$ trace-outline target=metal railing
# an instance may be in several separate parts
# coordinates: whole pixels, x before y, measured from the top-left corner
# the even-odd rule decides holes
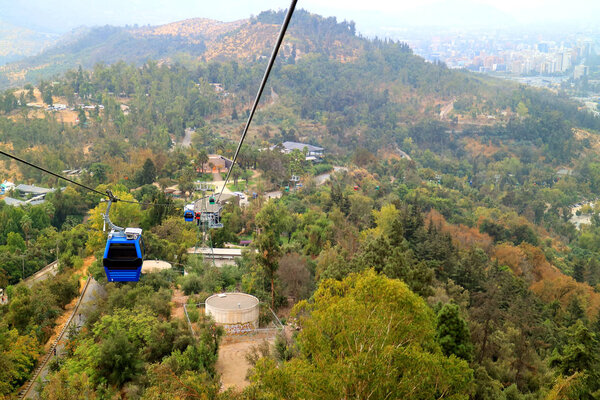
[[[269,333],[278,333],[282,331],[284,327],[280,320],[271,308],[268,305],[267,307],[273,318],[272,320],[274,327],[258,328],[246,330],[242,333],[231,334],[226,331],[226,336],[238,336],[253,335]],[[204,308],[206,303],[196,303],[194,304],[183,304],[184,312],[188,326],[193,337],[196,338],[197,336],[193,328],[192,323],[189,317],[187,306],[192,306],[197,309]],[[267,304],[265,303],[259,303],[262,304]]]

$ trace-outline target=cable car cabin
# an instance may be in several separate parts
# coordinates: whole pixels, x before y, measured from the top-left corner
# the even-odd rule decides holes
[[[194,212],[193,210],[185,210],[184,213],[184,220],[187,222],[193,222],[195,217]]]
[[[109,235],[106,246],[103,259],[103,263],[107,277],[109,282],[135,282],[139,281],[143,260],[144,247],[142,237],[142,229],[138,228],[126,228],[124,232],[116,231],[112,231]]]

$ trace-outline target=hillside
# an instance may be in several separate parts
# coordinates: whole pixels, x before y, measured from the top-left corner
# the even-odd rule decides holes
[[[26,82],[36,82],[64,72],[79,65],[89,69],[97,63],[105,63],[110,64],[122,60],[139,65],[149,59],[162,59],[180,52],[199,53],[204,52],[204,45],[182,37],[152,36],[143,36],[125,28],[106,26],[88,29],[84,28],[63,37],[59,43],[38,55],[29,57],[17,62],[0,67],[0,85],[5,87],[10,86],[21,85]]]
[[[233,157],[283,13],[265,12],[255,18],[226,24],[201,18],[156,27],[130,29],[109,27],[79,30],[37,59],[40,74],[78,60],[102,59],[103,64],[74,67],[46,82],[0,93],[0,148],[54,171],[74,172],[73,178],[103,193],[109,188],[122,200],[111,208],[111,219],[119,226],[142,227],[147,259],[169,261],[175,269],[141,277],[140,283],[108,283],[101,260],[106,240],[101,213],[107,209],[99,194],[70,186],[48,194],[43,204],[12,206],[0,200],[0,287],[6,287],[10,303],[0,308],[0,347],[7,368],[0,370],[0,397],[14,393],[31,377],[35,361],[75,291],[81,265],[96,256],[88,271],[104,288],[101,301],[84,313],[85,326],[53,360],[42,397],[49,400],[69,398],[144,398],[279,399],[400,398],[506,399],[527,400],[588,398],[580,394],[600,392],[600,288],[600,159],[598,152],[600,120],[564,96],[423,61],[406,44],[357,37],[353,25],[299,11],[275,65],[227,188],[245,192],[247,198],[220,199],[222,228],[206,230],[181,218],[185,205],[206,197],[195,182],[222,183],[221,157]],[[224,291],[251,293],[281,317],[286,335],[272,336],[247,359],[222,351],[228,340],[244,342],[247,336],[228,337],[193,305]],[[39,170],[5,161],[0,172],[13,181],[58,188],[64,184]],[[238,247],[249,245],[234,265],[219,267],[193,254],[196,247]],[[26,291],[19,282],[59,256],[63,274]],[[243,367],[240,374],[245,390],[220,392],[227,366]],[[286,142],[300,142],[324,148],[311,155]],[[8,188],[7,197],[28,197]],[[239,333],[245,324],[225,327]],[[23,77],[33,74],[24,62]],[[576,227],[573,214],[586,223]],[[113,61],[131,56],[130,63]]]
[[[16,26],[0,20],[0,66],[38,53],[52,44],[58,39],[58,35],[54,34],[47,34]]]
[[[99,62],[110,64],[120,61],[140,65],[149,59],[161,62],[185,61],[195,63],[201,60],[239,60],[252,61],[270,54],[283,17],[276,13],[266,12],[254,18],[227,23],[199,18],[191,19],[154,27],[134,28],[108,26],[78,29],[65,36],[54,46],[37,55],[0,67],[0,88],[20,86],[28,82],[35,83],[79,66],[90,68]],[[281,56],[299,58],[310,52],[324,52],[331,57],[342,61],[355,59],[359,48],[364,41],[355,36],[353,24],[338,24],[334,18],[325,19],[300,10],[290,28]]]

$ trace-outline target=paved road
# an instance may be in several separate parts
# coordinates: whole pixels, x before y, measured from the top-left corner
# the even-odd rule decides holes
[[[78,307],[74,310],[74,314],[70,324],[76,324],[78,331],[85,323],[86,319],[84,312],[87,308],[95,306],[95,300],[99,298],[104,289],[100,284],[92,278],[88,278],[91,280],[84,294]],[[30,399],[39,399],[38,388],[38,380],[44,381],[49,371],[49,361],[42,369],[35,380],[35,382],[23,398]],[[66,352],[64,348],[69,336],[69,328],[67,327],[64,331],[62,338],[60,338],[56,347],[56,356],[60,356]]]
[[[348,167],[334,166],[333,168],[333,172],[330,172],[318,175],[314,178],[317,185],[321,185],[323,184],[330,179],[332,173],[335,173],[341,171],[348,171]]]
[[[214,185],[215,185],[215,196],[219,197],[218,196],[225,182],[224,180],[220,180],[218,181],[214,181],[210,183]],[[223,191],[223,197],[221,197],[221,199],[225,199],[227,194],[228,195],[235,196],[231,190],[229,188],[225,187]],[[240,206],[243,206],[248,204],[249,202],[248,197],[246,194],[244,199],[240,199]]]
[[[191,145],[192,133],[196,132],[194,130],[190,128],[186,128],[185,131],[185,135],[183,140],[181,144],[184,147],[190,147]]]
[[[443,120],[445,119],[447,114],[451,111],[452,111],[455,101],[455,98],[453,98],[452,101],[447,104],[441,108],[440,113],[440,119]]]
[[[335,173],[341,171],[347,171],[348,169],[347,167],[333,166],[333,172],[326,173],[315,176],[314,179],[317,185],[322,185],[327,182],[330,178],[332,173]],[[265,199],[276,198],[281,198],[282,194],[282,191],[273,191],[265,193]]]

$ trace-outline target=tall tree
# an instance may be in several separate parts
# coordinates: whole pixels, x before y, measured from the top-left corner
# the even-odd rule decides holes
[[[470,339],[470,334],[468,326],[465,320],[461,317],[458,305],[454,304],[445,304],[439,312],[437,317],[436,338],[446,356],[453,354],[467,361],[471,361],[473,348]]]
[[[202,172],[203,174],[204,172],[204,168],[205,164],[209,161],[209,158],[207,153],[205,149],[201,149],[197,154],[195,160],[196,166],[199,166]]]
[[[265,276],[270,281],[271,301],[271,307],[274,308],[275,298],[275,279],[279,265],[278,261],[281,254],[280,243],[273,230],[265,230],[259,234],[255,241],[255,245],[258,251],[256,259],[258,265]]]
[[[147,158],[144,163],[141,172],[139,181],[140,185],[151,184],[155,181],[157,173],[155,165],[153,161],[149,158]]]
[[[398,399],[402,398],[423,399],[468,399],[472,372],[465,361],[452,356],[444,356],[435,341],[434,314],[420,297],[410,291],[404,283],[378,275],[371,270],[358,274],[353,274],[342,281],[327,280],[322,283],[310,303],[303,301],[293,310],[302,328],[297,338],[301,355],[277,367],[273,360],[264,358],[259,361],[251,379],[255,390],[263,394],[265,398],[308,399]]]

